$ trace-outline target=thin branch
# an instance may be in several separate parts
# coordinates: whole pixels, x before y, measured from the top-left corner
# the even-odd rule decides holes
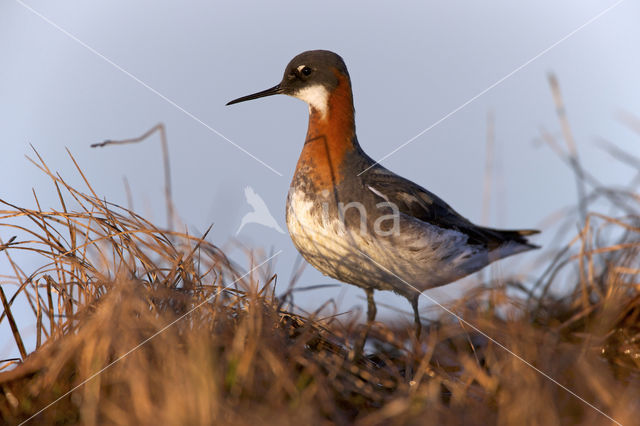
[[[170,164],[168,144],[165,127],[163,123],[159,123],[140,136],[135,138],[120,140],[106,140],[99,143],[95,143],[91,145],[92,148],[135,143],[141,142],[145,140],[156,131],[160,133],[162,149],[164,169],[165,191],[165,195],[167,214],[168,229],[173,229],[174,223],[174,206],[172,198],[171,173],[170,168]]]

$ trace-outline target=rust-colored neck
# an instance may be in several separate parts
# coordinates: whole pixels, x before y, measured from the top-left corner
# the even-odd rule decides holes
[[[309,124],[305,143],[296,168],[296,176],[299,172],[312,180],[314,189],[318,192],[325,190],[331,190],[345,178],[341,167],[344,159],[347,154],[357,148],[357,140],[355,134],[355,122],[352,92],[349,78],[336,71],[338,84],[328,97],[328,107],[325,114],[310,107]]]

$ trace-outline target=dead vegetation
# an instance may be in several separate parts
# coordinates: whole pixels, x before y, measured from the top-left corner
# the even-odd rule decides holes
[[[60,210],[25,209],[0,199],[0,231],[2,236],[17,236],[0,242],[0,250],[13,267],[14,277],[2,277],[2,321],[10,322],[21,359],[4,361],[0,375],[0,420],[12,425],[28,420],[38,424],[306,424],[353,423],[362,425],[405,424],[635,424],[640,415],[640,217],[637,213],[640,200],[633,186],[618,189],[602,187],[580,167],[575,153],[564,154],[556,142],[555,147],[574,169],[582,196],[577,210],[565,214],[573,227],[578,220],[583,226],[563,251],[549,253],[544,270],[535,283],[488,282],[448,308],[462,319],[444,312],[427,326],[420,344],[412,340],[412,327],[377,323],[371,333],[373,348],[368,358],[350,362],[349,351],[359,328],[353,319],[298,315],[278,289],[272,266],[278,254],[257,256],[246,272],[231,263],[219,249],[202,237],[163,230],[132,212],[102,200],[88,185],[85,193],[70,186],[38,157],[36,164],[51,177],[60,198]],[[17,298],[25,298],[36,321],[36,350],[28,355],[12,307]],[[17,254],[34,256],[40,266],[26,273],[13,259]],[[625,155],[625,159],[640,170],[640,163]],[[554,139],[543,131],[543,137],[553,147]]]

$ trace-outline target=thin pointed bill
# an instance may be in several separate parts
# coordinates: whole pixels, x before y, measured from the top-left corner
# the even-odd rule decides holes
[[[273,87],[253,94],[238,98],[227,103],[226,105],[230,105],[242,102],[259,98],[283,93],[283,91],[279,84]]]

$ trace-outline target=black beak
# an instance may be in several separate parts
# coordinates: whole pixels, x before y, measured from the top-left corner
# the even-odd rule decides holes
[[[227,103],[226,105],[230,105],[250,100],[259,98],[284,93],[280,86],[280,84],[273,87],[253,94],[238,98]]]

